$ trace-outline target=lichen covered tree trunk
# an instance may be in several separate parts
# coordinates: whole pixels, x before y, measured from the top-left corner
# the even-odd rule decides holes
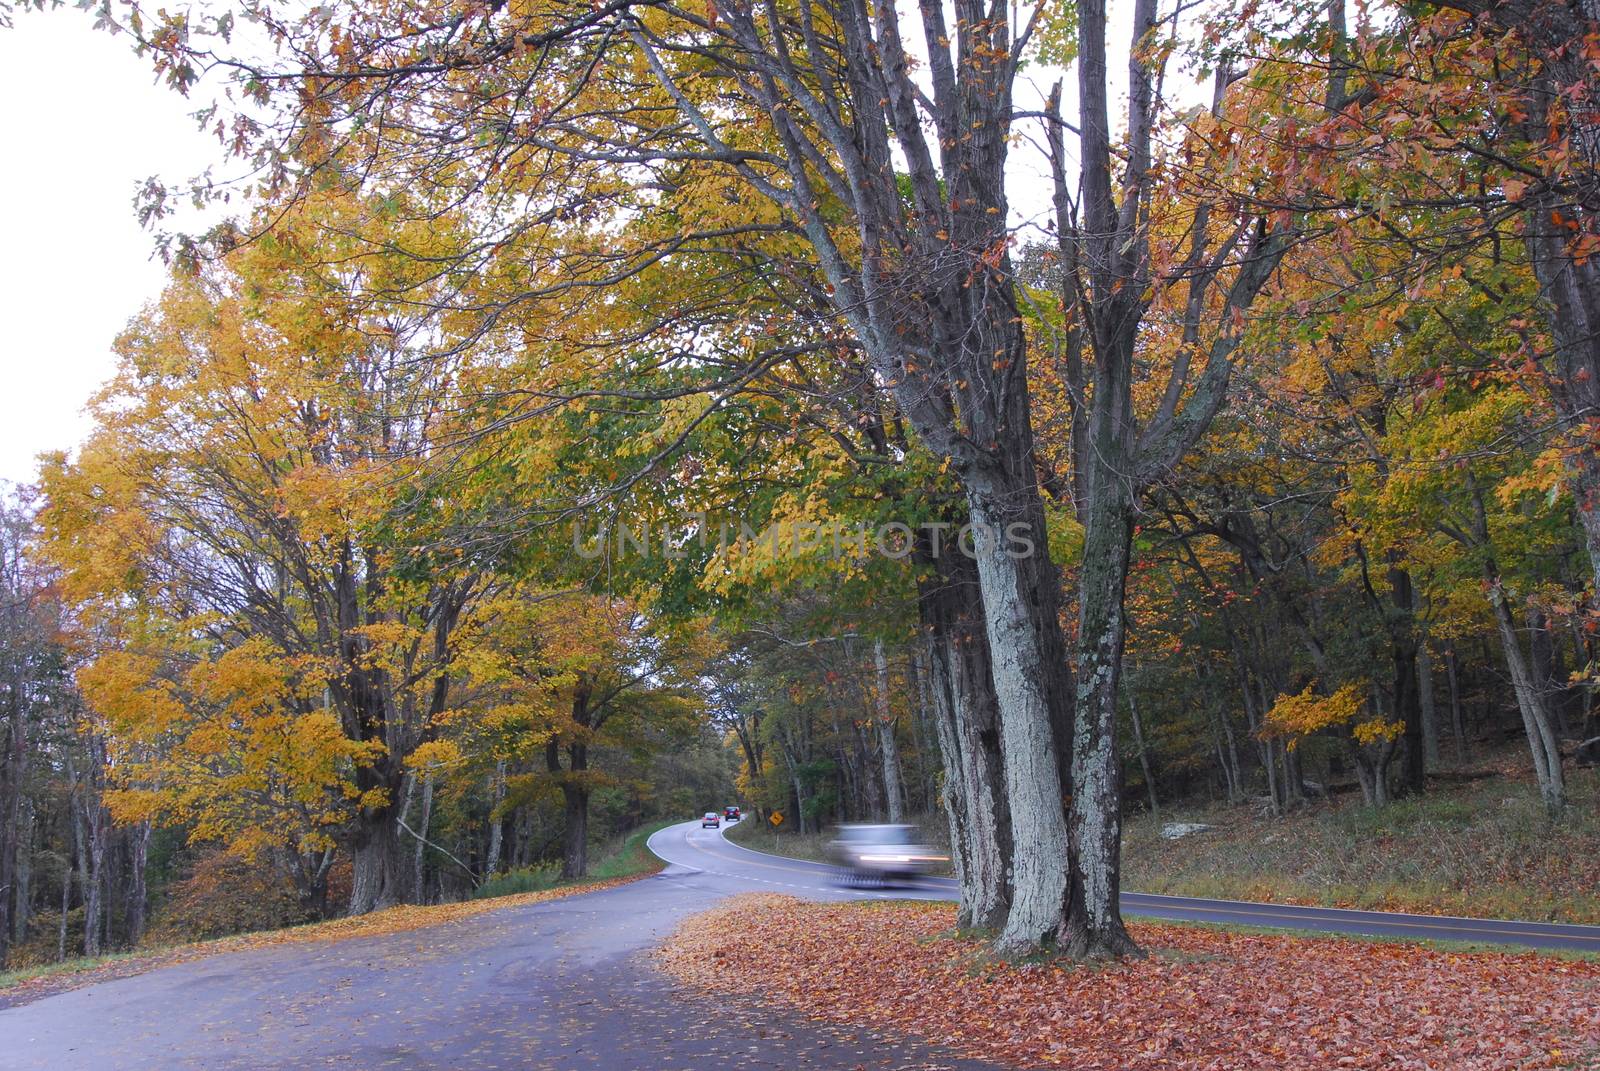
[[[1079,637],[1074,668],[1076,690],[1072,747],[1073,788],[1070,829],[1074,858],[1061,942],[1075,958],[1116,957],[1138,952],[1120,917],[1121,783],[1115,736],[1117,702],[1125,628],[1124,598],[1132,532],[1132,504],[1126,481],[1117,477],[1115,455],[1106,458],[1093,482],[1079,585]]]

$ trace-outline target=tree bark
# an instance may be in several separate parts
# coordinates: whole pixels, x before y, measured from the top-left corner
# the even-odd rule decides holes
[[[1446,676],[1450,703],[1455,755],[1458,764],[1465,762],[1467,757],[1466,742],[1466,729],[1463,706],[1460,695],[1459,662],[1453,641],[1446,645]]]
[[[588,824],[590,791],[584,784],[568,782],[562,785],[565,822],[562,875],[562,880],[576,880],[587,876]]]
[[[975,481],[970,506],[974,529],[994,534],[976,548],[995,692],[1000,714],[1000,735],[1012,837],[1012,896],[1009,914],[995,947],[1003,954],[1025,954],[1054,939],[1060,927],[1068,878],[1068,842],[1054,734],[1056,704],[1062,702],[1064,663],[1052,581],[1042,584],[1040,562],[1008,553],[1004,535],[1016,512],[1003,504],[1028,499],[997,485]],[[1038,507],[1037,488],[1033,487],[1030,506]],[[1038,541],[1033,548],[1039,556],[1048,553]],[[1042,518],[1028,530],[1043,532]]]
[[[398,813],[392,805],[364,808],[356,820],[356,831],[351,845],[352,865],[352,885],[349,914],[358,915],[393,906],[402,902],[409,873],[398,834]]]
[[[1483,576],[1518,709],[1521,714],[1539,790],[1546,809],[1553,816],[1565,807],[1565,788],[1559,748],[1538,690],[1523,654],[1514,619],[1490,546],[1486,514],[1481,489],[1473,483],[1474,532],[1482,555]]]
[[[1565,805],[1564,778],[1556,740],[1520,646],[1514,620],[1503,588],[1491,565],[1485,568],[1489,586],[1489,597],[1518,708],[1521,714],[1541,797],[1547,810],[1553,814],[1558,813]]]
[[[989,666],[982,607],[976,591],[975,563],[958,553],[929,558],[924,563],[930,575],[920,583],[918,602],[927,646],[928,684],[944,772],[940,800],[949,822],[952,856],[961,890],[959,924],[963,929],[1000,930],[1010,910],[1010,822],[1007,802],[1001,790],[1003,777],[998,708]]]
[[[22,678],[22,658],[20,652],[10,652],[15,664],[7,692],[9,712],[6,728],[6,746],[3,766],[0,770],[0,969],[6,965],[11,941],[18,931],[15,920],[23,911],[12,906],[20,903],[18,873],[23,804],[23,783],[26,773],[27,751],[26,691]]]
[[[882,766],[888,821],[899,825],[905,821],[904,798],[900,762],[895,733],[895,722],[889,697],[889,673],[882,639],[877,639],[874,644],[876,725]]]
[[[1135,695],[1130,687],[1128,697],[1130,717],[1142,773],[1145,781],[1152,819],[1159,824],[1159,803],[1152,770]]]
[[[426,902],[425,875],[425,863],[427,840],[431,824],[434,789],[433,775],[429,773],[424,775],[421,818],[415,830],[415,838],[413,868],[411,884],[411,898],[413,902],[421,903]]]
[[[83,831],[82,841],[84,849],[80,854],[79,878],[84,906],[84,955],[92,957],[101,955],[104,900],[104,864],[108,829],[103,810],[97,797],[92,800],[86,792],[81,802],[79,818]]]
[[[149,844],[152,834],[152,827],[150,821],[143,821],[134,825],[129,832],[130,846],[130,878],[126,927],[127,944],[131,947],[137,947],[142,938],[145,929],[148,894],[146,876]]]
[[[1394,716],[1403,726],[1403,736],[1401,793],[1406,794],[1422,793],[1426,788],[1426,753],[1419,685],[1418,644],[1415,627],[1415,599],[1414,586],[1409,572],[1395,564],[1392,558],[1387,574],[1390,591],[1389,623],[1393,688]]]
[[[489,838],[484,869],[484,880],[490,880],[498,873],[502,848],[504,816],[495,814],[505,797],[506,785],[505,777],[506,763],[502,760],[497,763],[491,782],[491,799],[489,825]]]
[[[1436,769],[1440,760],[1438,722],[1438,717],[1434,685],[1434,669],[1431,649],[1427,639],[1423,638],[1418,644],[1417,665],[1423,748],[1426,763],[1429,769]]]
[[[1071,827],[1075,861],[1062,943],[1075,958],[1124,956],[1137,951],[1121,920],[1119,903],[1121,830],[1120,774],[1115,741],[1116,708],[1125,631],[1124,596],[1132,532],[1131,503],[1124,479],[1114,471],[1118,454],[1096,464],[1079,586],[1079,639],[1075,668],[1077,698],[1072,746],[1073,784]]]

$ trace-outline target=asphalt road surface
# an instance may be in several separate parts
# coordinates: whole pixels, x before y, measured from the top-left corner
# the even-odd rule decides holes
[[[78,989],[0,1011],[0,1069],[7,1071],[136,1071],[264,1069],[450,1069],[490,1071],[994,1071],[991,1067],[902,1039],[831,1028],[757,1006],[756,1000],[683,990],[651,966],[647,953],[688,915],[706,911],[731,894],[772,889],[756,857],[746,876],[673,865],[654,877],[607,891],[497,911],[426,930],[318,944],[297,944],[216,956]],[[720,834],[694,822],[666,829],[651,842],[666,860],[723,845]],[[805,895],[847,898],[855,894],[818,885]]]
[[[1478,919],[1258,903],[1126,892],[1121,897],[1124,915],[1158,919],[1280,928],[1335,934],[1466,942],[1600,953],[1600,926]],[[729,842],[714,831],[674,826],[659,833],[650,845],[658,855],[682,866],[700,868],[711,874],[760,882],[770,888],[812,898],[836,894],[831,868],[824,864],[780,858]],[[957,899],[957,884],[951,879],[929,878],[913,885],[856,894],[860,896],[887,898]]]
[[[650,964],[647,952],[683,919],[739,892],[776,891],[814,898],[955,897],[951,882],[936,880],[893,890],[839,888],[826,867],[747,851],[694,822],[670,827],[652,838],[651,848],[671,865],[658,876],[608,891],[499,911],[424,930],[321,944],[297,944],[217,956],[101,983],[0,1011],[0,1070],[19,1071],[186,1069],[433,1069],[547,1071],[822,1071],[983,1071],[987,1066],[901,1039],[820,1026],[743,999],[677,988]],[[1128,895],[1128,911],[1167,917],[1356,932],[1600,949],[1600,929],[1345,912]]]

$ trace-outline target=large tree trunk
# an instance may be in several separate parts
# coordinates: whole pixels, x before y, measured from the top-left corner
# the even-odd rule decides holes
[[[562,785],[565,824],[563,842],[563,863],[561,876],[563,880],[576,880],[587,876],[588,825],[590,792],[586,784],[569,781]]]
[[[932,562],[937,571],[920,586],[919,608],[927,638],[928,683],[944,772],[940,799],[950,825],[950,844],[961,891],[959,924],[963,927],[997,931],[1004,925],[1011,904],[1007,870],[1010,857],[1010,824],[1007,803],[1001,789],[1003,777],[998,708],[990,673],[981,602],[976,597],[975,563],[958,553],[942,555]]]
[[[1065,701],[1065,661],[1056,606],[1054,573],[1043,538],[1034,538],[1031,556],[1016,554],[1005,533],[1021,517],[1028,533],[1043,534],[1042,509],[1031,476],[1007,486],[995,479],[968,478],[973,529],[989,536],[974,540],[993,679],[1000,717],[1000,732],[1012,836],[1012,898],[1009,914],[996,946],[1002,954],[1025,954],[1054,939],[1060,927],[1068,876],[1068,842],[1055,740],[1056,712]],[[1032,450],[1019,454],[1018,463],[1027,464]]]
[[[895,724],[889,697],[889,673],[882,639],[877,639],[874,644],[876,726],[878,734],[888,821],[895,824],[904,822],[905,814],[901,767],[895,733]]]
[[[353,871],[349,914],[358,915],[397,905],[404,899],[409,872],[399,835],[398,814],[392,804],[364,809],[358,817],[351,847]]]
[[[1124,600],[1132,531],[1131,492],[1118,464],[1127,454],[1116,449],[1124,434],[1106,426],[1092,432],[1099,460],[1094,462],[1079,587],[1079,637],[1074,669],[1077,693],[1072,742],[1073,794],[1071,804],[1071,832],[1074,857],[1062,942],[1074,958],[1123,956],[1137,951],[1120,917],[1121,782],[1115,737],[1117,703],[1125,629]]]

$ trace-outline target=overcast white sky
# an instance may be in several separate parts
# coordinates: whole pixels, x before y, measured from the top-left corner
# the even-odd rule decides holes
[[[89,428],[81,407],[113,370],[112,339],[137,310],[160,292],[165,268],[152,256],[153,242],[134,217],[131,198],[141,180],[153,174],[183,180],[219,157],[216,143],[196,130],[190,102],[153,82],[148,63],[133,54],[127,37],[93,31],[89,17],[72,9],[17,15],[12,30],[0,30],[0,137],[8,148],[0,174],[0,204],[5,205],[5,247],[0,258],[0,479],[26,483],[35,477],[37,453],[75,446]]]
[[[12,30],[0,30],[0,135],[9,149],[5,166],[0,166],[0,204],[6,205],[6,247],[0,259],[0,480],[32,482],[38,453],[74,447],[89,430],[83,404],[113,371],[112,339],[163,286],[166,270],[153,255],[153,236],[139,227],[132,209],[133,192],[151,174],[177,183],[222,162],[220,148],[190,117],[198,105],[155,83],[147,61],[134,55],[128,38],[93,30],[88,15],[70,9],[17,15]],[[1019,146],[1013,155],[1013,209],[1018,222],[1041,223],[1050,205],[1046,170],[1034,147]],[[1113,0],[1112,69],[1121,83],[1128,4]],[[1018,90],[1018,107],[1039,108],[1051,73],[1030,69]],[[1074,79],[1068,79],[1068,112],[1073,111]]]

